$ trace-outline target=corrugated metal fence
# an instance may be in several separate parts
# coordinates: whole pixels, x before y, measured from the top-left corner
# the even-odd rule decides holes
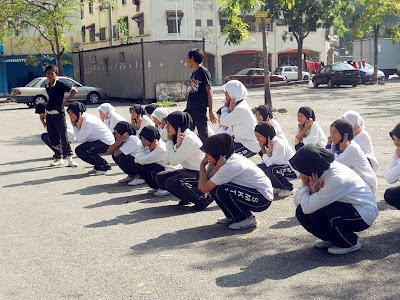
[[[141,42],[105,48],[83,51],[73,53],[73,57],[74,79],[85,85],[100,87],[104,89],[110,98],[117,98],[141,100],[148,100],[156,98],[156,91],[155,87],[157,82],[172,82],[189,80],[192,71],[186,66],[187,53],[194,48],[198,48],[204,50],[204,41],[198,40],[179,40],[175,41],[161,41]]]

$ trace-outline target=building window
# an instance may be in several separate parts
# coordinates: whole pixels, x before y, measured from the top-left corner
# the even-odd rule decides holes
[[[85,18],[84,17],[84,0],[81,0],[80,3],[80,11],[81,19]]]
[[[124,63],[125,61],[124,56],[124,52],[119,52],[119,61],[120,63]]]
[[[114,39],[118,39],[119,37],[119,32],[118,27],[119,26],[115,25],[113,27],[113,37]]]
[[[201,25],[201,20],[200,19],[196,19],[195,22],[195,26],[200,27]]]
[[[91,59],[92,58],[91,60],[93,65],[97,64],[97,60],[96,55],[92,55]]]
[[[109,76],[109,60],[108,58],[104,58],[105,73],[105,77],[108,78]]]
[[[103,11],[104,10],[103,3],[100,3],[98,9],[100,10],[98,11]]]
[[[95,24],[93,24],[91,25],[86,27],[87,30],[89,30],[89,38],[90,42],[94,42],[95,40]]]
[[[139,13],[135,15],[131,18],[137,23],[138,27],[139,35],[143,35],[144,33],[144,15],[143,13]]]
[[[89,0],[89,13],[92,14],[93,14],[93,0]]]
[[[285,26],[284,20],[283,19],[279,19],[276,21],[277,25],[278,26]]]
[[[182,11],[178,10],[167,10],[166,13],[167,17],[167,21],[168,33],[180,33],[181,21],[184,15]]]
[[[213,25],[213,20],[212,19],[208,19],[207,21],[207,25],[208,27],[212,27]]]
[[[221,32],[222,32],[227,24],[227,22],[226,18],[222,18],[224,19],[220,19],[220,28]]]
[[[122,5],[126,5],[126,0],[122,0],[121,3]]]
[[[139,12],[140,10],[140,0],[132,0],[133,5],[137,6],[136,7],[136,12]]]
[[[81,35],[83,44],[84,43],[86,42],[86,28],[84,25],[81,29]]]
[[[99,33],[99,39],[103,41],[106,40],[106,28],[100,28]]]

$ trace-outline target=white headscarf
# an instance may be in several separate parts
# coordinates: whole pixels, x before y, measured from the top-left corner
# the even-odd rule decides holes
[[[160,122],[170,114],[170,110],[166,108],[160,107],[159,107],[155,109],[151,115],[153,117],[157,118],[159,121]]]
[[[115,112],[115,108],[110,104],[108,103],[105,103],[101,104],[98,108],[98,110],[102,112],[107,115],[112,115],[113,112]]]
[[[344,119],[348,121],[352,126],[353,128],[358,125],[362,129],[364,130],[366,128],[365,123],[363,119],[359,113],[355,111],[351,110],[349,110],[342,115],[342,119]]]
[[[241,100],[246,100],[248,93],[247,89],[246,88],[240,81],[236,80],[230,80],[224,85],[223,86],[224,91],[228,92],[229,95],[231,99],[235,101],[236,103]]]

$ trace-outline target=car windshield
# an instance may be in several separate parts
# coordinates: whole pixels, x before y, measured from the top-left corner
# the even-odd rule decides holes
[[[282,68],[278,67],[280,68],[277,68],[274,72],[275,74],[280,73],[282,72]]]
[[[40,80],[41,79],[37,78],[33,80],[26,85],[26,87],[34,87]]]
[[[298,67],[294,67],[293,65],[292,70],[296,72],[298,71]]]
[[[248,73],[248,69],[244,69],[240,71],[236,74],[239,75],[246,75]]]
[[[351,65],[346,63],[343,63],[339,64],[333,64],[332,66],[332,70],[337,71],[351,70],[355,70],[355,68]]]

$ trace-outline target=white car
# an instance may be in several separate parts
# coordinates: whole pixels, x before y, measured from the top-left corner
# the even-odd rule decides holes
[[[11,93],[10,99],[15,102],[20,103],[26,103],[30,107],[35,107],[37,103],[44,102],[48,101],[48,96],[45,87],[48,81],[46,77],[37,77],[26,85],[27,86],[12,88]],[[67,77],[57,76],[58,80],[68,84],[75,88],[78,92],[70,101],[78,101],[90,103],[95,104],[106,98],[106,94],[103,89],[94,87],[84,86],[72,79]],[[64,98],[68,97],[68,93],[66,93]]]
[[[281,66],[283,67],[278,67],[274,72],[274,74],[279,75],[285,76],[287,81],[294,80],[298,80],[298,67],[296,66]],[[303,71],[302,72],[302,79],[304,80],[308,80],[310,79],[310,75],[309,72]]]

